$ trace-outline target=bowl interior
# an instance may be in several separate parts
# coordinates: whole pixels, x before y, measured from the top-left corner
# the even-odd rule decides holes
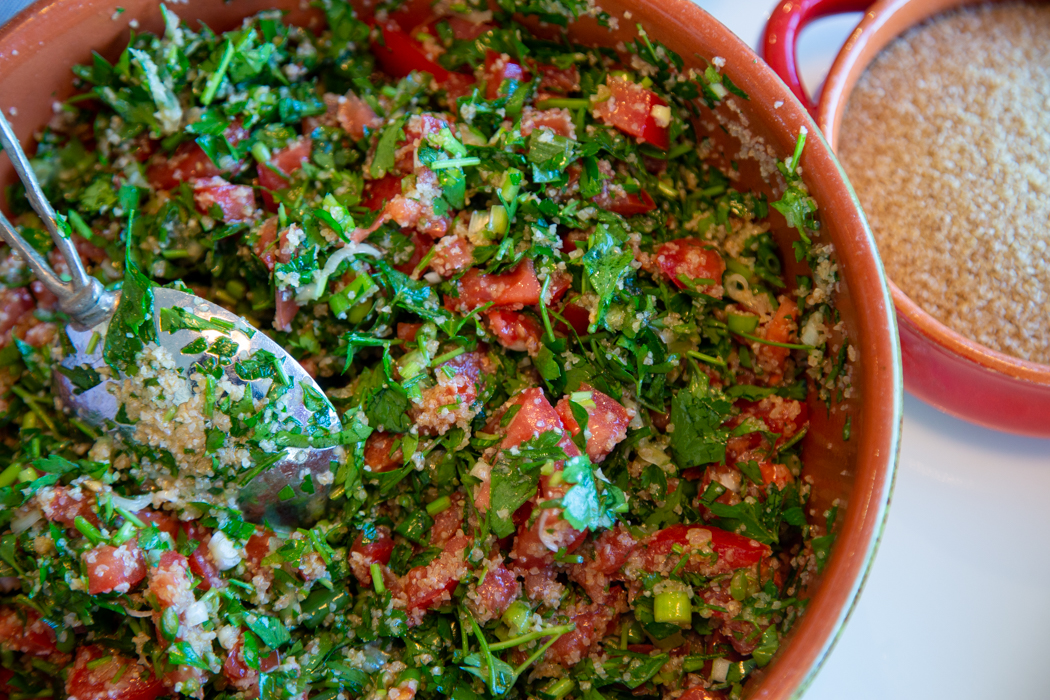
[[[780,188],[761,174],[792,153],[799,131],[807,128],[809,136],[801,163],[806,183],[820,207],[823,228],[820,241],[833,242],[842,280],[836,303],[858,357],[851,364],[854,392],[832,413],[821,402],[811,401],[812,425],[805,444],[806,477],[813,485],[812,509],[819,516],[835,502],[842,508],[838,538],[824,574],[809,584],[810,606],[775,661],[749,683],[751,697],[788,698],[809,682],[830,649],[855,600],[874,553],[886,513],[898,449],[902,399],[900,357],[890,296],[867,226],[838,163],[808,114],[771,70],[745,44],[705,12],[686,0],[641,1],[607,0],[602,8],[619,20],[619,30],[611,32],[588,19],[574,24],[569,31],[577,41],[610,46],[633,39],[637,22],[701,73],[715,56],[726,59],[724,71],[751,98],[718,108],[717,114],[704,113],[724,157],[740,162],[741,187],[765,192],[772,202],[779,198]],[[13,122],[22,142],[50,118],[53,103],[72,94],[70,65],[88,61],[93,49],[112,59],[128,39],[128,21],[135,19],[139,30],[161,31],[163,22],[155,0],[122,0],[123,13],[115,16],[116,0],[86,0],[58,5],[39,0],[0,32],[0,93],[4,108],[17,107]],[[317,26],[321,17],[292,0],[241,0],[236,3],[192,0],[172,7],[184,19],[201,20],[217,31],[232,28],[245,16],[274,6],[287,8],[289,22]],[[772,231],[788,262],[795,260],[790,247],[798,235],[775,213]],[[7,159],[0,163],[0,185],[14,181]],[[852,439],[843,441],[843,425],[850,419]],[[788,279],[801,268],[787,269]]]

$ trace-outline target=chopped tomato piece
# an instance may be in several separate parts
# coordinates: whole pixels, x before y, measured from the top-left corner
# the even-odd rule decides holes
[[[495,28],[495,25],[485,22],[474,22],[458,15],[452,15],[443,19],[449,26],[453,33],[454,39],[465,40],[473,40]]]
[[[264,221],[258,230],[252,248],[257,257],[263,262],[272,273],[276,263],[289,263],[296,248],[289,241],[289,237],[294,232],[297,237],[301,237],[302,230],[295,223],[277,233],[278,217],[271,217]]]
[[[404,78],[413,71],[429,72],[440,85],[448,79],[450,72],[427,57],[420,44],[403,31],[394,23],[389,23],[385,26],[379,25],[383,43],[376,41],[372,43],[371,49],[383,71],[394,78]]]
[[[583,307],[570,302],[561,310],[560,314],[571,326],[574,331],[579,335],[586,335],[589,329],[590,317],[589,311]],[[564,333],[569,331],[563,324],[559,324],[558,330]]]
[[[449,278],[470,267],[473,263],[473,253],[474,245],[462,237],[449,235],[441,238],[435,246],[435,250],[430,262],[430,268],[443,278]]]
[[[494,51],[490,49],[486,51],[485,61],[482,71],[483,78],[486,84],[486,99],[493,100],[514,91],[514,87],[510,85],[509,89],[504,89],[504,83],[508,82],[515,83],[521,83],[529,80],[528,75],[521,63],[518,62],[507,54]]]
[[[636,546],[637,542],[627,529],[618,524],[615,528],[603,531],[594,542],[594,563],[584,561],[584,566],[592,566],[599,572],[606,575],[611,575],[616,573],[621,569]]]
[[[610,625],[618,616],[616,601],[618,597],[622,600],[623,594],[621,590],[618,595],[608,595],[612,600],[595,601],[589,605],[576,604],[568,615],[569,621],[575,624],[575,629],[563,635],[552,644],[546,656],[547,660],[570,667],[587,656],[591,648],[603,638],[609,629]]]
[[[429,252],[434,244],[432,238],[417,234],[412,235],[412,240],[414,248],[412,255],[407,262],[395,265],[394,268],[407,275],[412,275]]]
[[[564,432],[564,426],[558,413],[544,395],[542,390],[534,387],[526,389],[507,402],[508,411],[515,405],[521,406],[506,427],[506,434],[501,444],[502,449],[507,450],[551,430]],[[579,451],[573,446],[565,451],[568,457],[579,455]],[[566,439],[564,442],[572,443]]]
[[[571,114],[567,108],[556,108],[544,110],[538,110],[527,106],[522,112],[521,123],[521,132],[523,136],[529,136],[536,129],[545,128],[558,135],[570,138],[575,138],[575,125]]]
[[[525,260],[517,265],[513,270],[503,274],[483,274],[472,268],[461,278],[459,283],[460,295],[459,299],[446,300],[446,304],[462,310],[472,310],[492,301],[494,306],[512,310],[516,310],[539,303],[542,289],[537,277],[531,260]]]
[[[397,445],[400,437],[388,432],[373,432],[366,440],[364,452],[365,463],[373,473],[380,473],[390,471],[400,466],[403,461],[402,451]]]
[[[464,552],[471,542],[470,538],[459,534],[447,541],[441,554],[428,565],[411,569],[401,580],[407,602],[408,611],[424,611],[448,601],[460,580],[468,572]]]
[[[537,64],[533,71],[541,78],[537,90],[541,92],[547,92],[565,94],[580,91],[580,76],[578,68],[574,65],[564,69],[548,64]]]
[[[551,275],[547,293],[547,297],[544,301],[549,305],[557,303],[571,288],[572,278],[570,274],[555,273]]]
[[[154,524],[161,532],[165,532],[171,537],[173,541],[177,540],[181,524],[176,518],[165,512],[146,509],[139,512],[135,515],[145,522]]]
[[[254,191],[252,187],[245,185],[235,185],[218,176],[196,179],[192,181],[195,203],[200,213],[211,214],[215,205],[220,210],[223,220],[229,223],[234,223],[251,220],[254,216],[256,207]]]
[[[35,308],[35,303],[29,289],[24,287],[10,288],[0,288],[0,334],[5,334],[14,327],[22,316]]]
[[[503,563],[487,570],[482,581],[476,588],[475,595],[471,597],[468,604],[476,616],[482,622],[498,618],[503,614],[513,601],[517,599],[521,592],[521,587],[515,574],[508,570]]]
[[[779,306],[773,317],[764,327],[764,338],[768,341],[780,343],[789,343],[796,342],[798,310],[795,301],[786,296],[781,296]],[[754,347],[757,360],[767,376],[768,385],[776,385],[781,382],[785,368],[785,363],[792,351],[788,348],[758,343],[754,343]]]
[[[717,562],[708,562],[699,558],[706,567],[722,573],[755,565],[772,552],[768,546],[740,535],[706,525],[690,525],[676,524],[659,531],[646,540],[646,548],[643,556],[647,568],[659,568],[668,563],[672,566],[676,565],[681,555],[675,554],[672,550],[675,545],[681,546],[684,555],[691,550],[703,549],[706,544],[718,555]],[[694,561],[690,558],[681,569],[688,571],[695,569]]]
[[[136,660],[115,653],[110,649],[92,645],[78,648],[75,661],[66,681],[66,692],[69,697],[79,700],[109,700],[116,698],[123,700],[152,700],[168,693],[161,681],[153,675],[152,670],[143,666]]]
[[[198,546],[188,557],[188,564],[192,573],[201,580],[197,587],[204,593],[212,588],[219,588],[225,585],[219,570],[212,556],[209,546],[211,539],[211,531],[195,522],[186,522],[181,524],[188,540],[195,540],[199,542]]]
[[[265,528],[257,527],[256,533],[251,536],[245,545],[246,560],[250,566],[254,569],[258,568],[264,558],[270,554],[272,541],[274,533]]]
[[[531,570],[549,565],[553,562],[554,552],[561,548],[570,553],[576,550],[586,540],[586,532],[575,530],[558,514],[554,514],[554,510],[546,510],[530,525],[527,521],[519,526],[509,558],[515,560],[517,569]],[[559,546],[553,549],[546,543],[556,539]]]
[[[418,331],[422,328],[424,324],[418,323],[403,323],[399,322],[397,326],[397,337],[401,340],[409,342],[414,342],[416,338]]]
[[[763,460],[758,463],[762,476],[763,483],[768,484],[775,484],[778,489],[783,489],[786,485],[794,480],[794,476],[786,465]]]
[[[349,558],[349,564],[356,577],[362,586],[371,586],[371,564],[378,564],[385,565],[389,563],[394,546],[394,544],[389,527],[380,526],[375,529],[374,537],[365,544],[363,533],[358,535],[350,549]]]
[[[446,91],[447,97],[453,112],[456,113],[456,100],[461,97],[469,96],[473,91],[475,83],[474,77],[456,72],[449,73],[448,79],[441,83],[441,87]]]
[[[382,210],[387,201],[403,193],[401,184],[402,176],[398,175],[387,175],[379,180],[370,180],[366,182],[361,205],[373,211]]]
[[[652,91],[623,77],[610,74],[606,80],[606,86],[610,94],[608,98],[595,103],[593,109],[595,116],[605,123],[642,142],[648,143],[665,151],[669,146],[669,137],[668,126],[670,113],[666,102]]]
[[[580,392],[590,392],[593,406],[585,406],[588,417],[587,430],[588,434],[586,447],[588,455],[593,462],[602,461],[626,436],[626,430],[631,418],[626,409],[614,399],[586,384],[581,384]],[[558,403],[556,409],[566,429],[577,436],[581,430],[572,413],[569,397],[564,397]]]
[[[88,574],[88,592],[92,595],[114,592],[126,593],[146,577],[146,566],[142,552],[134,542],[129,542],[117,547],[106,545],[99,545],[84,555],[84,560]]]
[[[289,289],[283,288],[276,291],[275,298],[275,303],[276,307],[273,325],[276,330],[284,332],[291,332],[291,323],[297,314],[300,307],[295,300],[294,293]]]
[[[171,156],[158,155],[154,157],[154,161],[147,169],[147,179],[156,189],[167,190],[177,187],[180,183],[202,178],[207,178],[221,175],[223,171],[215,165],[207,154],[194,142],[188,142],[180,145]],[[249,133],[243,128],[239,120],[231,124],[225,131],[225,138],[234,146],[248,137]]]
[[[222,672],[227,681],[236,689],[244,691],[255,691],[251,695],[258,696],[257,692],[259,676],[259,671],[251,668],[247,664],[243,655],[243,633],[228,653],[223,665]],[[277,652],[272,652],[265,657],[259,659],[259,667],[262,672],[267,672],[278,666],[279,660]]]
[[[451,503],[449,507],[433,516],[434,524],[431,529],[430,545],[435,546],[440,546],[451,539],[462,527],[464,516],[464,509],[465,499],[461,493],[456,492],[450,495]]]
[[[3,648],[18,652],[41,656],[46,656],[56,651],[56,636],[54,631],[42,620],[37,612],[28,608],[18,608],[11,606],[0,606],[0,644]]]
[[[688,286],[680,277],[690,280],[711,280],[697,290],[717,298],[722,298],[722,279],[726,266],[720,255],[706,243],[698,239],[690,238],[682,238],[664,243],[656,250],[655,261],[660,270],[678,287],[683,289]]]
[[[79,488],[71,489],[61,485],[57,485],[52,488],[40,491],[38,498],[41,503],[44,514],[49,521],[58,522],[69,528],[73,528],[76,516],[81,516],[94,525],[100,524],[98,518],[92,507],[95,501],[94,495]]]
[[[643,189],[636,193],[625,193],[614,196],[610,196],[606,191],[591,199],[602,208],[624,216],[632,216],[647,213],[655,209],[656,205],[651,196]]]
[[[293,141],[284,148],[272,154],[268,163],[257,163],[257,169],[259,185],[263,188],[262,194],[265,206],[268,211],[277,212],[277,206],[271,194],[274,191],[286,188],[289,184],[286,177],[302,168],[303,163],[309,159],[312,151],[312,140],[308,137],[302,137]]]
[[[166,551],[161,554],[158,564],[149,570],[149,587],[162,607],[175,607],[181,610],[193,603],[192,582],[189,570],[189,563],[186,557],[174,551]]]
[[[341,127],[355,140],[359,140],[382,124],[382,120],[367,102],[359,97],[352,91],[348,91],[345,95],[338,98],[337,119]]]
[[[740,398],[734,405],[740,409],[740,413],[725,423],[726,427],[735,428],[748,419],[757,419],[764,424],[768,432],[779,434],[775,445],[783,445],[805,427],[809,419],[809,406],[805,403],[794,399],[772,396],[753,403]],[[727,461],[732,462],[754,458],[747,455],[749,451],[761,447],[764,439],[761,433],[753,432],[737,437],[731,437],[727,444]]]
[[[709,690],[702,685],[698,685],[688,689],[680,696],[678,700],[724,700],[724,695],[722,692]]]
[[[502,346],[510,350],[535,354],[540,348],[543,329],[539,321],[529,315],[514,311],[496,310],[489,312],[486,316],[489,328]]]

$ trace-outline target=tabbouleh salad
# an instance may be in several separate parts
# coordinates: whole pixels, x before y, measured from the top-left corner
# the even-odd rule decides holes
[[[136,34],[118,60],[74,67],[80,94],[60,106],[39,139],[34,165],[91,274],[124,295],[106,344],[106,360],[127,378],[120,421],[136,426],[138,440],[107,433],[56,408],[50,370],[69,346],[54,300],[9,251],[0,264],[0,389],[0,698],[379,698],[486,697],[707,699],[740,697],[747,676],[768,664],[806,603],[798,597],[826,560],[836,509],[811,515],[800,453],[811,409],[849,394],[848,343],[828,343],[838,319],[830,300],[838,276],[798,169],[805,133],[792,156],[776,164],[779,200],[734,188],[736,172],[706,137],[720,103],[748,99],[723,73],[717,58],[700,73],[644,33],[617,50],[576,45],[559,32],[540,40],[511,17],[514,9],[558,27],[582,12],[615,23],[598,9],[570,3],[411,12],[390,8],[362,17],[340,0],[320,0],[327,21],[318,32],[291,25],[276,11],[262,12],[226,34],[188,26],[166,7],[164,35]],[[233,310],[289,350],[325,389],[317,410],[337,409],[339,430],[315,420],[279,434],[267,429],[272,399],[246,400],[221,377],[234,358],[205,343],[194,375],[172,378],[171,361],[152,344],[149,298],[154,285],[184,288]],[[323,519],[294,528],[244,521],[233,489],[295,441],[336,446],[331,472],[302,488],[331,490]],[[788,281],[770,231],[770,206],[799,232],[793,254],[815,273]],[[20,229],[61,271],[63,264],[16,186],[8,192]],[[83,390],[101,381],[85,368],[65,375]]]

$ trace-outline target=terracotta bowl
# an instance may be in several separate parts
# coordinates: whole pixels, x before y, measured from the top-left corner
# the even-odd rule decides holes
[[[833,149],[837,147],[840,125],[853,87],[880,51],[903,32],[936,14],[975,2],[968,0],[783,0],[771,16],[763,40],[764,58],[811,111]],[[890,286],[897,312],[906,389],[949,414],[998,430],[1039,437],[1050,437],[1050,366],[1026,361],[986,347],[954,331],[926,312],[891,281]],[[800,81],[795,46],[802,27],[823,16],[858,11],[866,13],[835,59],[817,104],[807,95]]]
[[[901,366],[891,299],[870,232],[841,168],[807,112],[772,71],[746,45],[705,12],[686,0],[636,1],[608,0],[601,5],[619,20],[620,31],[611,34],[592,22],[579,22],[570,29],[576,41],[609,45],[633,38],[636,22],[700,71],[716,56],[726,58],[725,71],[752,99],[738,102],[740,114],[722,107],[720,119],[742,123],[779,158],[790,156],[801,128],[811,133],[801,162],[810,191],[819,204],[824,227],[823,237],[835,246],[842,282],[836,302],[859,357],[852,365],[854,391],[841,410],[829,414],[821,403],[812,402],[813,421],[804,447],[807,472],[813,483],[812,507],[819,515],[837,499],[844,510],[838,537],[823,575],[808,586],[811,604],[774,661],[748,684],[751,698],[791,698],[809,683],[831,648],[853,606],[875,552],[888,507],[899,444],[902,403]],[[163,25],[156,0],[71,0],[63,3],[38,0],[0,32],[0,109],[18,108],[12,121],[24,144],[50,118],[53,103],[72,94],[70,65],[89,61],[93,49],[113,59],[128,39],[130,20],[136,20],[139,30],[162,31]],[[239,0],[233,3],[191,0],[170,7],[186,20],[203,20],[216,31],[235,27],[243,16],[276,6],[289,9],[288,22],[317,26],[321,18],[302,9],[299,0]],[[725,156],[740,160],[744,188],[762,189],[772,198],[777,197],[736,143],[718,129]],[[773,222],[774,233],[787,261],[794,261],[789,244],[797,237],[780,219]],[[0,186],[14,181],[6,158],[0,165]],[[852,423],[852,439],[843,441],[843,425],[848,415]],[[118,3],[125,11],[113,18]]]

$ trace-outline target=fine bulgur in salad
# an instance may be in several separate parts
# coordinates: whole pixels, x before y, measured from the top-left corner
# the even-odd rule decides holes
[[[524,11],[557,28],[582,12],[615,23],[593,6],[503,3],[496,11],[463,5],[422,15],[390,8],[362,17],[340,0],[321,0],[325,28],[309,31],[266,11],[223,34],[184,23],[166,7],[164,35],[136,34],[118,59],[74,67],[80,94],[60,106],[41,134],[34,165],[92,275],[125,294],[105,348],[113,372],[122,372],[120,432],[104,431],[60,410],[51,394],[51,369],[69,349],[62,316],[22,260],[6,251],[0,266],[0,422],[0,698],[381,698],[484,697],[737,699],[749,674],[768,664],[805,605],[801,592],[826,561],[837,508],[811,516],[800,451],[811,409],[849,395],[848,354],[830,298],[838,276],[798,169],[805,133],[794,154],[771,169],[779,199],[735,188],[737,172],[708,139],[720,103],[748,99],[713,62],[700,73],[644,33],[617,50],[576,45],[557,32],[538,39],[509,14]],[[339,431],[323,420],[275,433],[269,397],[255,401],[218,380],[234,358],[218,341],[191,349],[202,358],[187,377],[150,341],[150,288],[182,287],[234,311],[289,350],[325,389],[309,410],[338,412]],[[330,490],[323,518],[296,527],[246,522],[234,495],[287,445],[335,446],[331,472],[301,488]],[[815,274],[787,279],[771,231],[771,207],[799,232],[792,254]],[[63,264],[16,186],[7,193],[21,231],[61,270]],[[62,371],[81,391],[105,378],[83,366]],[[238,370],[281,379],[257,357],[238,359]]]

